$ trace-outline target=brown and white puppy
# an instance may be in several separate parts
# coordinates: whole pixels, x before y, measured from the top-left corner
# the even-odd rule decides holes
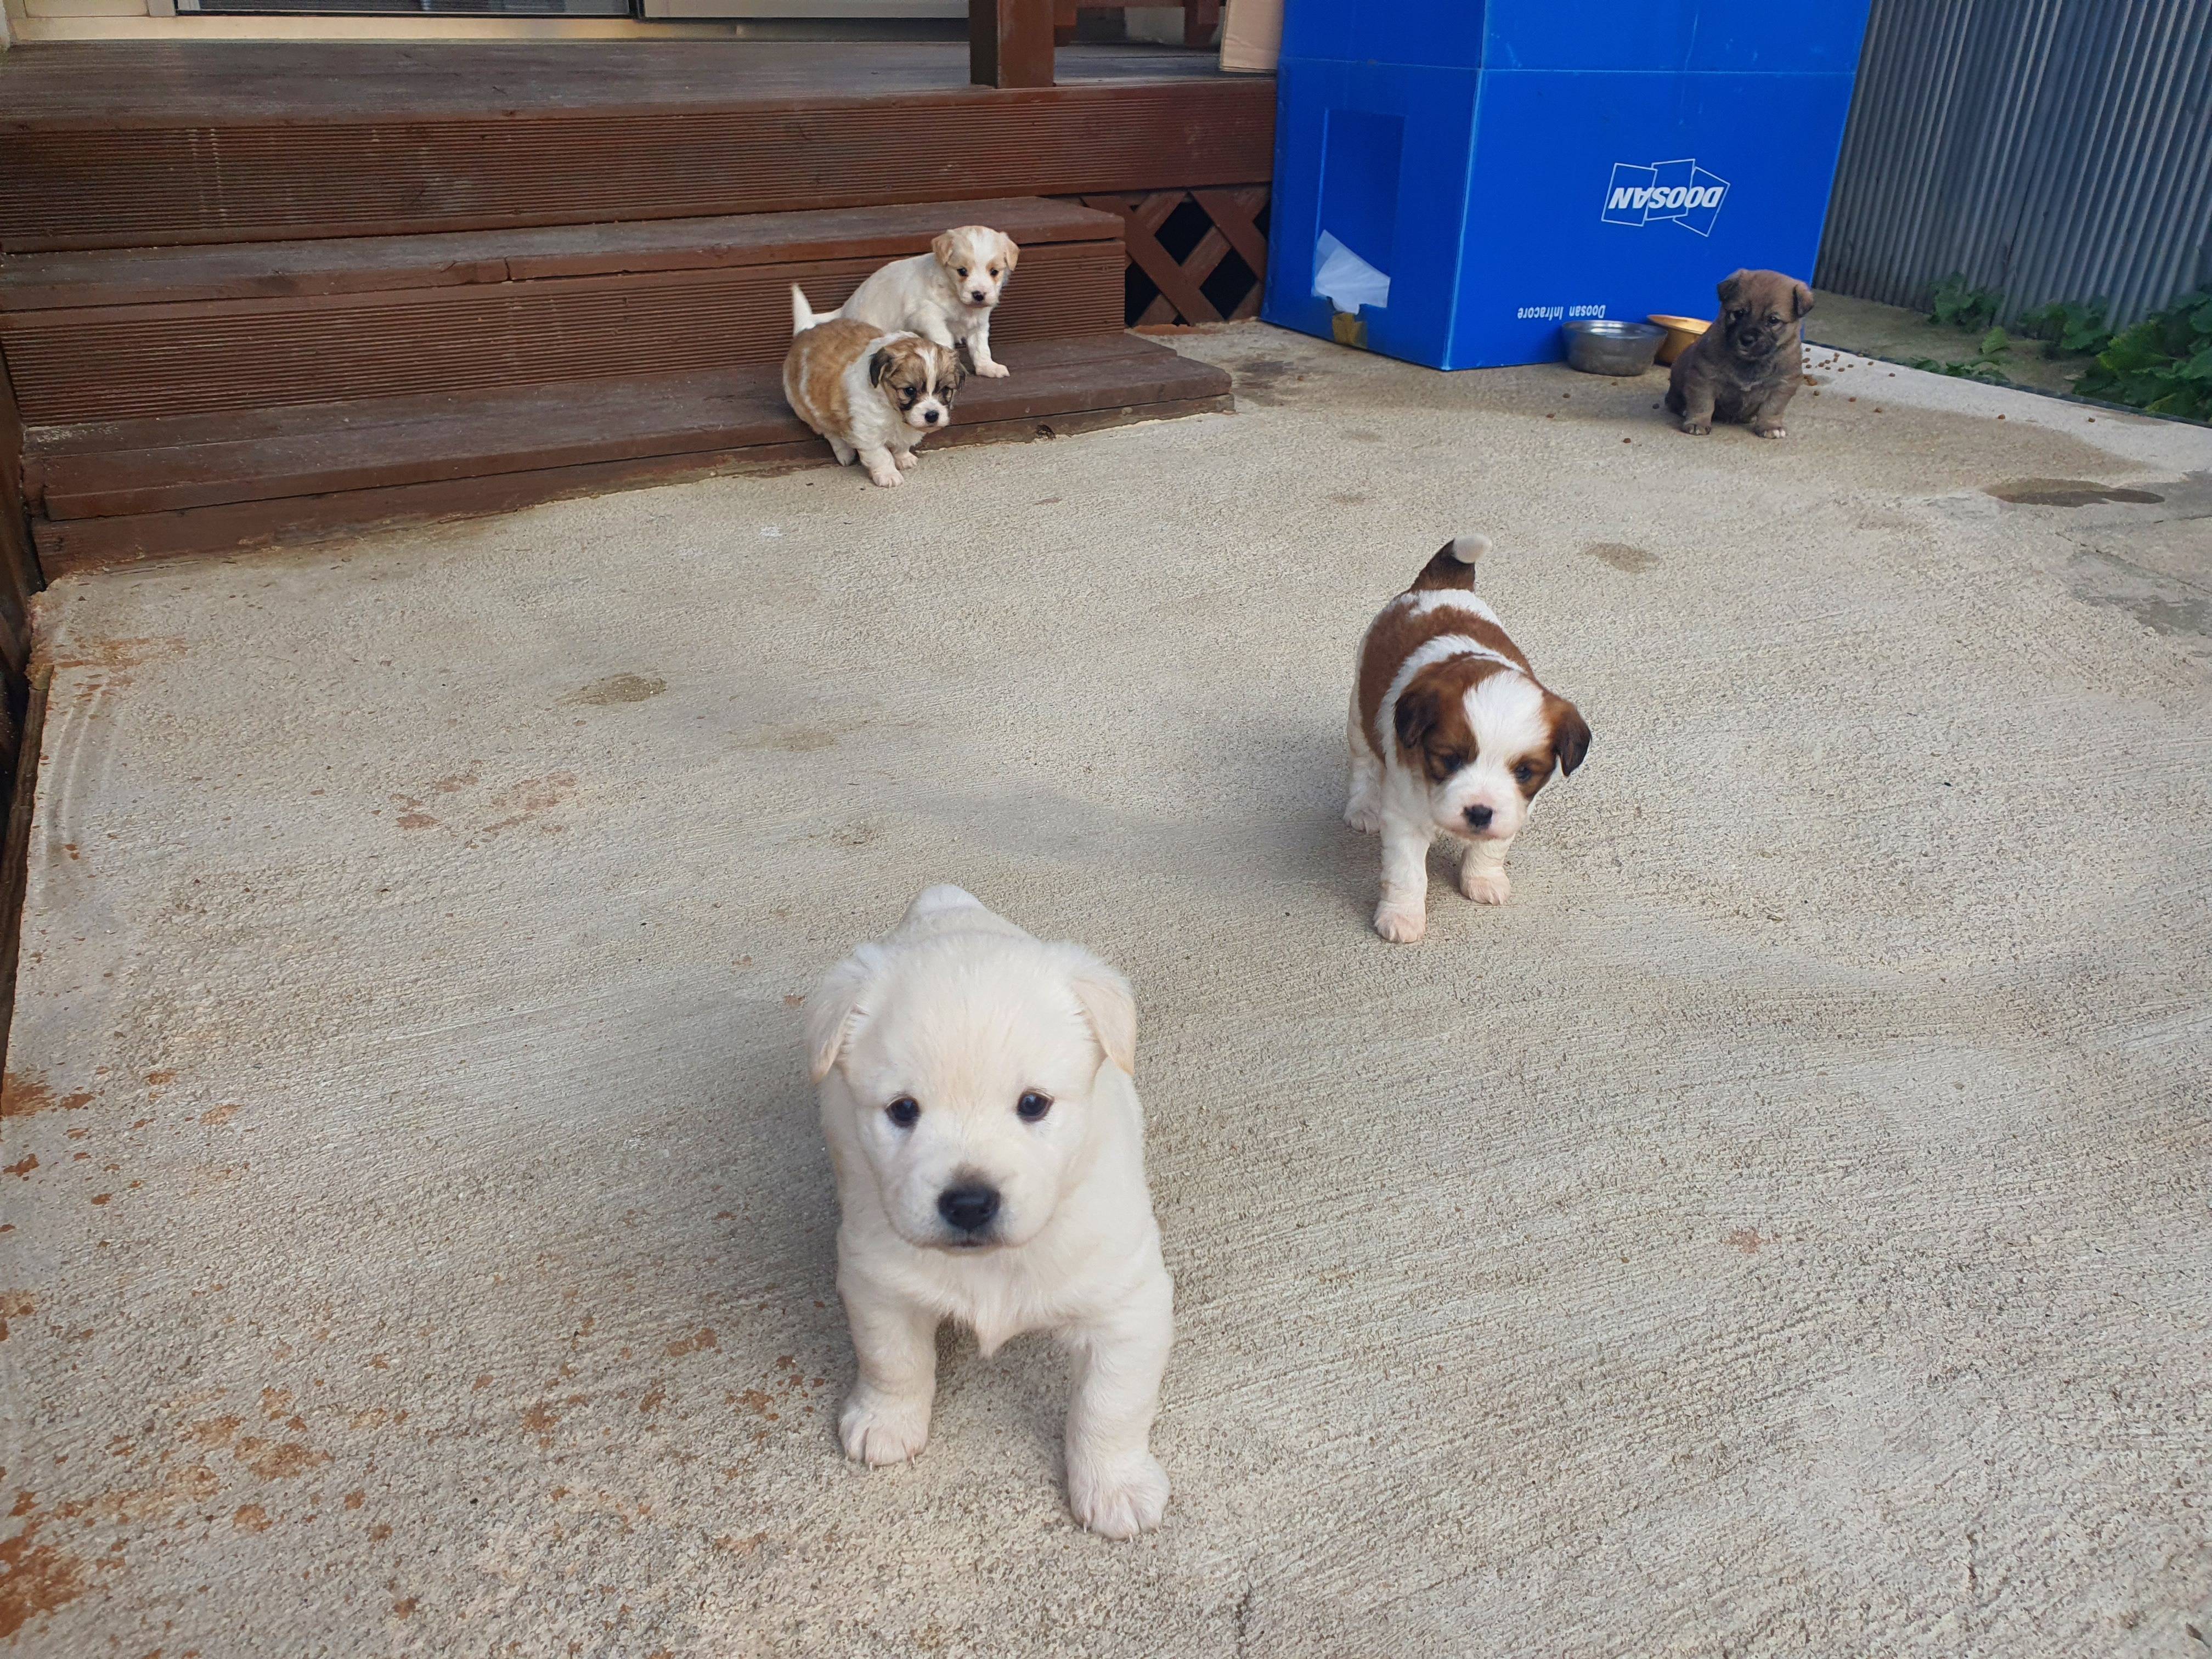
[[[889,263],[867,277],[835,314],[884,330],[912,331],[945,348],[966,345],[975,372],[987,377],[1005,377],[1010,371],[992,358],[988,337],[992,313],[1018,259],[1018,248],[1011,238],[988,227],[972,225],[947,229],[934,239],[930,253]]]
[[[1681,419],[1680,430],[1692,435],[1709,433],[1715,420],[1747,423],[1758,436],[1778,440],[1787,435],[1782,417],[1802,380],[1802,319],[1813,308],[1814,295],[1807,283],[1771,270],[1737,270],[1718,285],[1721,317],[1674,361],[1666,404]]]
[[[1502,905],[1510,892],[1504,866],[1509,847],[1526,823],[1533,799],[1554,773],[1572,774],[1587,753],[1591,732],[1577,708],[1540,684],[1489,605],[1474,595],[1472,566],[1490,544],[1472,535],[1448,543],[1377,616],[1363,638],[1349,712],[1350,784],[1346,822],[1382,838],[1382,896],[1373,921],[1376,932],[1393,943],[1419,942],[1425,935],[1428,850],[1439,834],[1464,843],[1460,890],[1476,902]]]
[[[915,447],[923,437],[950,424],[953,398],[963,375],[955,350],[908,332],[884,331],[852,319],[817,319],[797,284],[792,286],[795,337],[787,356],[782,381],[790,406],[807,425],[829,441],[841,466],[860,460],[877,486],[896,486],[915,463]]]

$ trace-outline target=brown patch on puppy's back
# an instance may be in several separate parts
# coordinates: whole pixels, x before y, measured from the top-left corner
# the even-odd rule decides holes
[[[1363,646],[1358,683],[1362,727],[1371,748],[1376,746],[1376,723],[1390,684],[1406,660],[1430,640],[1449,635],[1464,635],[1527,670],[1527,659],[1500,628],[1472,611],[1445,605],[1419,612],[1402,595],[1376,618]],[[1485,659],[1467,659],[1492,667]]]
[[[862,356],[881,331],[855,320],[840,318],[819,324],[795,336],[786,362],[786,386],[797,413],[818,432],[846,433],[850,428],[850,413],[842,379],[845,368]]]

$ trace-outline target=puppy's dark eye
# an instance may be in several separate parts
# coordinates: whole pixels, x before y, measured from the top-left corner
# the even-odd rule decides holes
[[[1017,1107],[1018,1114],[1024,1121],[1036,1122],[1044,1118],[1049,1111],[1053,1103],[1049,1097],[1036,1091],[1026,1091],[1019,1098]]]
[[[1526,761],[1516,764],[1513,769],[1513,775],[1517,782],[1524,786],[1530,782],[1534,775],[1534,767]]]
[[[886,1115],[894,1125],[901,1128],[911,1128],[918,1121],[921,1112],[918,1103],[909,1097],[902,1096],[890,1103],[885,1109]]]
[[[969,268],[966,266],[957,267],[957,274],[963,278],[968,276]]]

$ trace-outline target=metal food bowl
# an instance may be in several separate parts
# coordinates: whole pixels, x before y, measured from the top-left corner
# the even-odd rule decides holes
[[[1574,319],[1564,324],[1567,342],[1567,361],[1573,368],[1587,373],[1620,376],[1638,376],[1651,368],[1668,331],[1650,324],[1607,319]]]

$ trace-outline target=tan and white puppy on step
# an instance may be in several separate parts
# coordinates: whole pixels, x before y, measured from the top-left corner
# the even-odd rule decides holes
[[[1473,565],[1490,543],[1474,535],[1449,542],[1376,617],[1363,639],[1349,712],[1350,786],[1346,822],[1382,839],[1382,896],[1373,921],[1376,932],[1391,942],[1414,943],[1425,937],[1428,851],[1439,834],[1463,844],[1460,890],[1476,902],[1502,905],[1510,891],[1504,866],[1508,848],[1526,823],[1534,797],[1555,772],[1571,774],[1583,761],[1590,732],[1577,706],[1546,689],[1487,605],[1474,594]]]
[[[1020,1333],[1048,1329],[1074,1353],[1077,1380],[1065,1427],[1069,1504],[1083,1526],[1121,1539],[1159,1522],[1170,1486],[1148,1444],[1172,1334],[1172,1293],[1144,1172],[1142,1112],[1133,1082],[1135,1005],[1122,977],[1079,945],[1040,942],[955,885],[924,890],[888,939],[864,945],[826,975],[808,1003],[807,1044],[841,1204],[837,1281],[857,1352],[859,1378],[840,1419],[846,1454],[873,1466],[906,1462],[921,1452],[928,1437],[935,1389],[936,1329],[948,1317],[972,1328],[986,1357]]]
[[[963,375],[955,351],[908,332],[880,330],[855,320],[817,318],[798,285],[792,285],[794,337],[782,373],[787,403],[807,425],[829,441],[841,466],[860,460],[877,486],[897,486],[916,462],[914,447],[930,433],[950,426],[953,400]]]
[[[947,229],[934,239],[930,252],[890,263],[870,275],[835,314],[884,329],[912,331],[946,348],[967,345],[975,373],[987,377],[1005,377],[1011,371],[994,360],[988,345],[992,313],[1018,259],[1018,248],[1010,237],[988,227],[972,225]]]

